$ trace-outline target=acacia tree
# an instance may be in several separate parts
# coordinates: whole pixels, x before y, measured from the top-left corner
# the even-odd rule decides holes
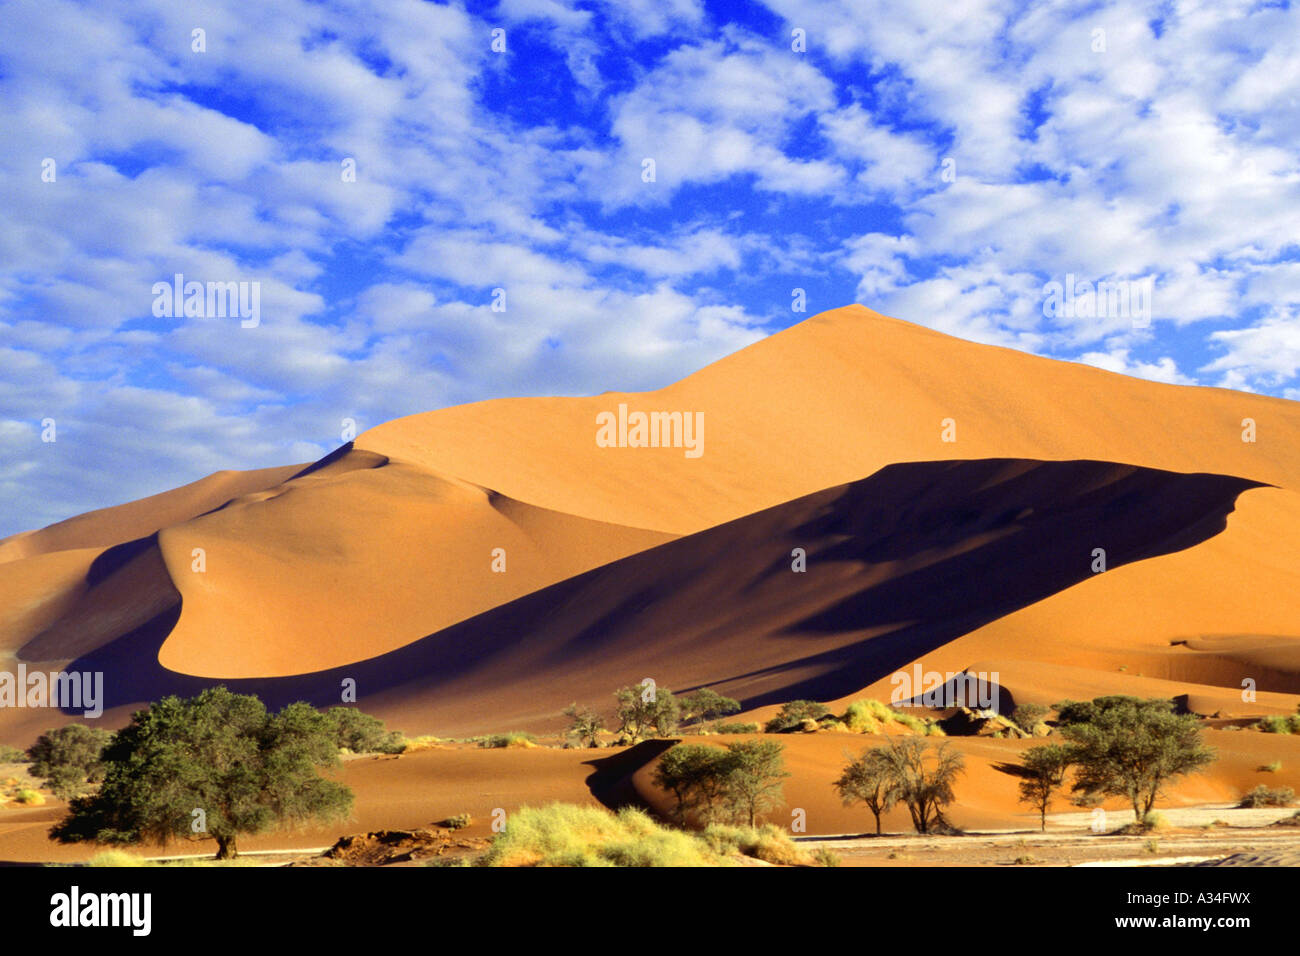
[[[680,719],[680,704],[669,689],[644,684],[621,688],[616,691],[618,728],[620,735],[635,742],[647,738],[653,730],[659,736],[669,736],[676,733]]]
[[[1170,700],[1109,696],[1082,703],[1068,702],[1058,705],[1060,732],[1071,744],[1071,759],[1077,769],[1074,790],[1088,797],[1111,795],[1128,798],[1138,824],[1143,824],[1164,787],[1178,777],[1201,770],[1215,759],[1215,751],[1201,742],[1200,729],[1192,715],[1177,715]]]
[[[1072,758],[1070,748],[1054,744],[1030,748],[1023,754],[1018,772],[1022,778],[1019,784],[1020,801],[1029,804],[1040,812],[1040,829],[1045,833],[1045,815],[1057,790],[1063,786]]]
[[[892,765],[879,748],[867,748],[859,757],[849,763],[834,784],[845,806],[861,802],[873,813],[877,837],[881,834],[881,816],[897,802],[899,795],[891,769]]]
[[[917,833],[929,833],[934,825],[944,823],[943,809],[954,800],[953,784],[957,776],[964,771],[964,758],[946,742],[935,749],[933,761],[927,761],[928,745],[913,737],[898,737],[880,749],[892,786],[896,800],[907,806]]]
[[[262,832],[280,824],[311,820],[327,821],[347,816],[354,797],[345,785],[320,777],[317,769],[338,764],[335,723],[308,704],[298,702],[271,716],[257,697],[234,694],[219,686],[188,700],[170,696],[133,715],[131,724],[116,734],[102,754],[107,769],[99,793],[72,800],[69,816],[51,829],[51,835],[64,842],[136,843],[148,839],[164,842],[173,837],[207,836],[218,841],[217,860],[236,856],[238,835]]]
[[[688,721],[696,720],[701,724],[718,717],[739,712],[742,706],[739,701],[719,694],[706,687],[680,698],[683,720]]]
[[[653,775],[655,784],[673,794],[676,801],[673,815],[680,822],[686,822],[688,815],[695,814],[702,823],[712,822],[718,815],[723,792],[730,769],[731,755],[727,750],[712,746],[692,744],[678,744],[662,755]]]
[[[577,739],[581,746],[592,748],[597,747],[599,740],[599,735],[604,729],[604,719],[594,711],[586,707],[581,707],[575,702],[563,711],[564,715],[570,718],[569,734]]]
[[[679,744],[663,754],[655,771],[654,780],[658,786],[673,793],[676,800],[674,815],[683,822],[692,811],[704,824],[723,817],[755,824],[759,814],[781,804],[783,797],[782,779],[791,775],[784,770],[781,744],[770,741],[740,741],[721,747]]]
[[[782,745],[774,741],[749,740],[728,744],[729,770],[724,781],[723,798],[736,817],[748,819],[749,826],[754,826],[759,813],[780,805],[784,801],[782,779],[792,775],[783,768]]]

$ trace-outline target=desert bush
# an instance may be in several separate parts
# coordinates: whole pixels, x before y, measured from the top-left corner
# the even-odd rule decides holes
[[[1274,760],[1267,764],[1262,765],[1257,769],[1261,772],[1277,773],[1282,769],[1282,762],[1279,760]]]
[[[533,734],[520,731],[511,731],[513,732],[490,735],[479,740],[479,747],[487,749],[524,748],[532,748],[537,746],[536,738]]]
[[[1300,715],[1270,715],[1261,719],[1255,726],[1264,733],[1281,734],[1300,734]]]
[[[720,722],[714,724],[711,729],[713,733],[720,734],[752,734],[760,732],[761,728],[758,723],[738,722]]]
[[[45,799],[38,791],[28,788],[18,789],[13,798],[14,802],[28,806],[39,806],[45,804]]]
[[[26,762],[30,760],[25,751],[9,745],[0,744],[0,764],[4,764]]]
[[[874,734],[880,731],[882,724],[881,719],[871,711],[868,701],[860,700],[853,702],[849,705],[843,718],[846,726],[855,733],[867,733]],[[869,703],[880,703],[873,701]]]
[[[813,854],[813,858],[817,865],[825,867],[839,867],[841,864],[841,859],[839,855],[827,847],[819,847]]]
[[[473,823],[470,813],[462,813],[445,819],[436,824],[447,829],[456,830],[468,827]]]
[[[1261,784],[1245,795],[1237,806],[1241,808],[1281,807],[1288,807],[1295,802],[1295,791],[1291,787],[1270,788]]]
[[[483,866],[561,866],[576,867],[617,866],[666,867],[719,865],[722,861],[705,842],[688,833],[658,825],[642,810],[624,807],[615,814],[602,808],[553,803],[542,807],[523,807],[511,815],[504,831],[495,837],[490,848],[479,861]]]
[[[814,864],[814,858],[798,847],[782,829],[770,823],[759,827],[712,824],[703,831],[701,837],[715,853],[722,855],[735,852],[777,865],[796,866],[809,866]]]
[[[98,868],[121,868],[156,867],[160,864],[123,850],[113,849],[101,852],[91,857],[86,863],[87,867]]]
[[[333,731],[337,747],[359,754],[380,753],[391,754],[402,753],[406,748],[406,741],[401,733],[387,731],[384,724],[380,719],[350,707],[334,706],[323,712]]]
[[[1026,702],[1017,706],[1013,712],[1012,717],[1013,722],[1027,733],[1032,735],[1036,726],[1044,720],[1050,712],[1049,708],[1041,704]]]
[[[701,725],[710,720],[741,711],[741,705],[739,701],[719,694],[706,687],[680,697],[682,719],[687,722],[697,722]]]
[[[106,730],[81,724],[69,724],[42,734],[26,753],[31,760],[30,773],[44,780],[53,793],[61,799],[69,800],[84,793],[103,778],[105,767],[102,754],[112,735]]]
[[[780,733],[801,728],[805,720],[815,721],[829,714],[829,710],[821,703],[809,700],[795,700],[785,703],[775,716],[766,723],[765,730],[769,733]]]

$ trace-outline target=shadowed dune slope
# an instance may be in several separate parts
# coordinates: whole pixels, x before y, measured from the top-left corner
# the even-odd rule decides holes
[[[895,464],[864,480],[826,490],[584,572],[369,660],[295,677],[225,681],[232,690],[256,693],[274,705],[297,699],[334,702],[342,679],[354,678],[368,710],[409,731],[462,735],[518,726],[539,730],[557,726],[561,709],[575,699],[606,709],[613,688],[649,677],[676,690],[707,684],[752,706],[798,697],[832,698],[864,686],[924,653],[1090,577],[1093,548],[1105,546],[1111,568],[1194,546],[1221,531],[1238,495],[1256,485],[1240,478],[1202,474],[1186,475],[1094,461],[983,460]],[[170,671],[154,662],[167,656],[171,621],[164,617],[75,661],[72,669],[105,671],[110,707],[196,690],[209,682]],[[791,570],[796,547],[806,553],[807,571]]]

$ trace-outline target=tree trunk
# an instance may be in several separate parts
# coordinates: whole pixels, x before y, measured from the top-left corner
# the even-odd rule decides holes
[[[1045,823],[1046,805],[1040,808],[1041,832],[1045,832]]]
[[[879,811],[876,811],[874,815],[875,816],[876,830],[876,835],[881,837],[881,815]]]
[[[217,836],[218,850],[215,859],[220,860],[234,859],[237,855],[236,842],[236,835],[228,836]]]

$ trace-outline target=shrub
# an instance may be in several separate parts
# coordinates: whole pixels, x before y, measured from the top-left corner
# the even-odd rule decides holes
[[[1261,766],[1257,769],[1261,772],[1277,773],[1282,769],[1282,762],[1279,760],[1274,760],[1267,764]]]
[[[742,709],[739,701],[719,694],[706,687],[680,698],[683,719],[688,722],[695,721],[701,724],[709,720],[729,714],[737,713]]]
[[[841,864],[841,857],[829,848],[824,846],[818,848],[813,854],[814,861],[819,865],[825,867],[839,867]]]
[[[106,768],[101,754],[113,735],[103,729],[79,724],[69,724],[42,734],[26,753],[32,762],[30,768],[32,775],[45,779],[52,792],[61,799],[69,800],[84,793],[103,778]]]
[[[805,720],[817,720],[829,713],[828,709],[822,704],[812,700],[795,700],[785,703],[774,717],[767,722],[765,729],[767,733],[779,733],[801,728]]]
[[[90,858],[86,863],[87,867],[98,868],[156,867],[160,864],[123,850],[115,849],[101,852]]]
[[[380,753],[391,754],[402,753],[406,748],[406,741],[400,733],[387,731],[382,720],[353,708],[342,706],[334,706],[323,712],[335,736],[337,746],[357,754]]]
[[[851,703],[847,709],[844,718],[844,722],[849,729],[856,733],[867,733],[874,734],[879,732],[881,728],[881,719],[873,713],[869,706],[869,701],[859,700]]]
[[[1160,813],[1156,811],[1150,811],[1144,817],[1142,823],[1142,828],[1146,831],[1159,831],[1167,829],[1169,825],[1165,817]]]
[[[733,722],[727,723],[715,723],[711,728],[714,733],[719,734],[752,734],[760,732],[761,729],[759,723]]]
[[[518,748],[532,748],[537,746],[536,737],[532,734],[520,731],[515,731],[507,733],[490,735],[480,740],[479,747],[491,749]]]
[[[447,829],[456,830],[470,826],[472,823],[472,816],[468,813],[463,813],[447,818],[436,824]]]
[[[1012,717],[1013,722],[1028,734],[1033,734],[1036,726],[1044,720],[1050,712],[1049,708],[1040,704],[1027,702],[1017,706],[1013,712]]]
[[[1261,719],[1256,725],[1263,733],[1284,734],[1300,734],[1300,715],[1270,715]]]
[[[731,852],[737,852],[775,865],[798,866],[813,866],[813,858],[796,845],[783,830],[770,823],[759,827],[712,824],[701,834],[702,838],[716,853],[724,855]]]
[[[658,825],[642,810],[624,807],[615,814],[602,808],[553,803],[539,808],[523,807],[511,815],[504,830],[495,837],[491,846],[480,860],[481,865],[493,867],[516,866],[636,866],[653,867],[718,865],[721,861],[704,842],[689,834]]]
[[[1295,792],[1291,787],[1275,788],[1269,788],[1260,784],[1244,796],[1238,805],[1239,808],[1287,807],[1295,802]]]
[[[45,801],[44,797],[37,791],[29,788],[18,789],[14,796],[14,802],[29,806],[39,806],[44,805]]]
[[[24,751],[8,745],[0,744],[0,764],[27,762],[30,759]]]

